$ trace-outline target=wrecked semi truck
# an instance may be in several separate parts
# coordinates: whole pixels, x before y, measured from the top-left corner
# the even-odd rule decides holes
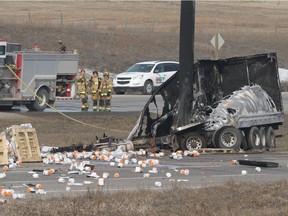
[[[30,50],[21,50],[21,45],[17,43],[10,43],[4,40],[0,40],[0,109],[10,109],[14,106],[25,105],[30,111],[42,111],[47,108],[47,103],[53,105],[56,99],[74,99],[76,96],[76,86],[75,81],[78,70],[79,54],[70,52],[63,53],[50,51],[43,51],[36,47]]]
[[[193,91],[192,108],[189,113],[189,124],[177,128],[178,107],[179,97],[179,73],[177,73],[164,83],[160,87],[150,98],[145,105],[135,126],[129,134],[128,139],[139,145],[147,143],[164,146],[170,145],[175,150],[179,149],[186,150],[193,150],[207,147],[211,148],[246,149],[268,149],[276,147],[275,138],[275,132],[284,121],[284,116],[278,71],[277,58],[275,53],[267,53],[249,56],[232,58],[217,60],[199,60],[194,64]],[[161,94],[162,104],[160,108],[156,99],[159,98],[158,94]],[[149,106],[155,106],[157,109],[157,113],[150,112]]]

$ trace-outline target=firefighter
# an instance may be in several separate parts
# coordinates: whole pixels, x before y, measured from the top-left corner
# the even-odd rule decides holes
[[[111,110],[111,102],[112,94],[111,96],[112,88],[112,82],[109,78],[109,72],[104,72],[103,77],[103,81],[102,79],[99,91],[100,96],[99,105],[100,111],[106,111],[110,112]]]
[[[77,93],[80,98],[82,103],[81,108],[82,111],[88,111],[89,105],[88,103],[87,86],[85,74],[85,70],[81,70],[80,74],[77,78],[77,87],[78,91]]]
[[[89,80],[89,85],[91,92],[91,98],[93,101],[93,111],[98,111],[98,101],[100,97],[99,95],[99,91],[101,83],[101,79],[102,78],[98,77],[98,73],[97,71],[93,71],[93,75]]]
[[[64,45],[62,40],[58,40],[59,48],[59,52],[61,53],[65,53],[66,51],[66,46]]]

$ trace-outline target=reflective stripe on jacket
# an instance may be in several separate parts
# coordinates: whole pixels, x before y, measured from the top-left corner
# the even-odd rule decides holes
[[[82,77],[78,77],[77,80],[77,86],[78,94],[86,94],[87,92],[86,78]]]
[[[97,77],[98,78],[92,77],[91,77],[89,81],[90,86],[91,90],[92,95],[93,94],[97,93],[100,87],[101,81],[101,79]]]
[[[107,95],[108,92],[110,92],[111,94],[112,90],[112,82],[109,78],[108,80],[102,80],[101,84],[100,89],[101,94],[106,95]]]

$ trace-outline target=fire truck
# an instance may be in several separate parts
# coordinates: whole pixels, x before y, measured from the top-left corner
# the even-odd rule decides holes
[[[63,53],[52,51],[43,51],[37,46],[30,50],[21,50],[21,44],[15,43],[10,43],[5,40],[0,40],[0,109],[5,110],[10,109],[15,106],[25,105],[30,111],[43,111],[49,106],[46,104],[53,105],[56,99],[62,100],[73,99],[76,97],[76,88],[75,81],[78,70],[79,54],[76,52],[69,52]]]

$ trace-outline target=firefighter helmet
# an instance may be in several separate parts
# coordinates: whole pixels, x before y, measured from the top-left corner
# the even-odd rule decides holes
[[[107,71],[105,72],[104,72],[103,76],[105,76],[109,77],[109,72]]]

